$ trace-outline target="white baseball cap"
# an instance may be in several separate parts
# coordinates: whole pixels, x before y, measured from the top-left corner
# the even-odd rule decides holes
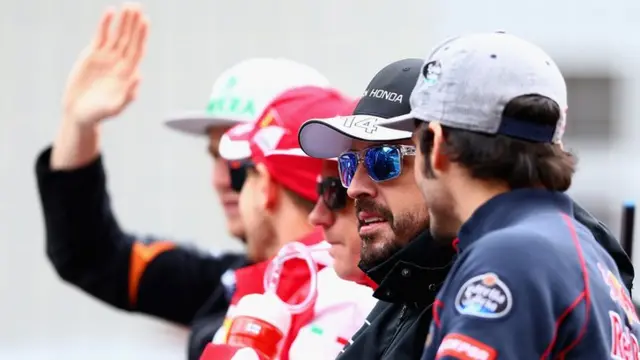
[[[191,135],[207,135],[207,129],[213,126],[230,126],[246,122],[254,122],[274,99],[283,92],[290,89],[303,86],[312,86],[329,87],[329,80],[319,72],[311,67],[294,61],[282,58],[253,58],[241,62],[223,72],[215,82],[206,109],[202,111],[183,114],[172,117],[165,124],[171,128]]]
[[[427,122],[435,120],[448,127],[489,134],[500,134],[536,142],[559,142],[563,136],[566,120],[567,98],[566,83],[558,67],[548,54],[536,45],[515,36],[502,32],[470,34],[447,40],[435,48],[424,63],[410,97],[411,112],[391,119],[377,125],[405,130],[419,120]],[[524,95],[540,95],[553,100],[561,109],[560,117],[554,125],[532,123],[502,116],[505,107],[512,99]]]

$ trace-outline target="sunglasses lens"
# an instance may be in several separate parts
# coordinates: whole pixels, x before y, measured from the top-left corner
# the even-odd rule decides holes
[[[401,172],[401,154],[399,149],[395,147],[385,146],[369,148],[366,152],[364,158],[364,163],[367,170],[372,179],[376,181],[384,181],[393,179],[399,176]]]
[[[330,183],[327,187],[323,199],[329,208],[334,211],[339,210],[345,207],[347,197],[346,190],[335,178],[335,181]]]
[[[322,199],[323,203],[332,211],[340,210],[346,206],[347,199],[347,195],[346,190],[341,184],[340,180],[336,178],[330,177],[325,179],[318,184],[318,194]]]
[[[355,173],[357,169],[358,164],[358,160],[356,154],[352,153],[344,153],[338,157],[338,164],[341,184],[345,187],[349,187]]]
[[[247,174],[247,164],[238,162],[229,162],[228,165],[231,187],[235,192],[240,192],[246,180]]]

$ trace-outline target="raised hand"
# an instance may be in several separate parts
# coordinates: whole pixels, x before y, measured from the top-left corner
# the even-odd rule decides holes
[[[113,20],[116,15],[113,9],[107,10],[103,15],[98,28],[91,43],[80,55],[69,76],[63,100],[63,108],[65,120],[73,122],[79,125],[90,125],[119,114],[131,101],[135,99],[140,79],[139,70],[139,65],[145,50],[148,27],[148,21],[142,12],[141,7],[134,4],[128,4],[123,6],[118,15],[118,24],[116,29],[111,29]]]

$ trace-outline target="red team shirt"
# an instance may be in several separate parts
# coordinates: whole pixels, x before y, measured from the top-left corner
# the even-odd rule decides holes
[[[366,279],[363,284],[339,279],[330,266],[332,262],[327,250],[311,252],[318,268],[318,295],[314,304],[301,314],[293,315],[290,330],[283,340],[281,356],[282,360],[296,360],[306,355],[307,359],[310,351],[317,353],[326,353],[321,358],[334,358],[347,341],[363,323],[367,315],[375,304],[375,299],[371,296],[373,283]],[[227,333],[232,320],[235,307],[244,296],[251,294],[260,294],[264,292],[263,279],[270,261],[266,261],[235,271],[235,290],[224,325],[218,332],[203,354],[201,360],[220,360],[231,359],[241,349],[225,344]],[[308,295],[310,276],[306,263],[298,258],[285,262],[281,275],[277,293],[281,299],[291,304],[300,303]],[[312,249],[323,242],[323,233],[318,229],[299,241]],[[311,347],[319,347],[315,351]]]

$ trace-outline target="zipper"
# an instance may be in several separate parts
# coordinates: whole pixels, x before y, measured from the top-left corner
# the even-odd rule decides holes
[[[403,322],[408,308],[407,305],[403,305],[400,313],[398,327],[397,325],[396,330],[398,330],[399,329],[402,322]]]
[[[395,328],[393,337],[391,339],[382,353],[383,358],[386,354],[390,346],[393,344],[400,333],[406,320],[407,316],[408,306],[404,304],[403,304]]]

